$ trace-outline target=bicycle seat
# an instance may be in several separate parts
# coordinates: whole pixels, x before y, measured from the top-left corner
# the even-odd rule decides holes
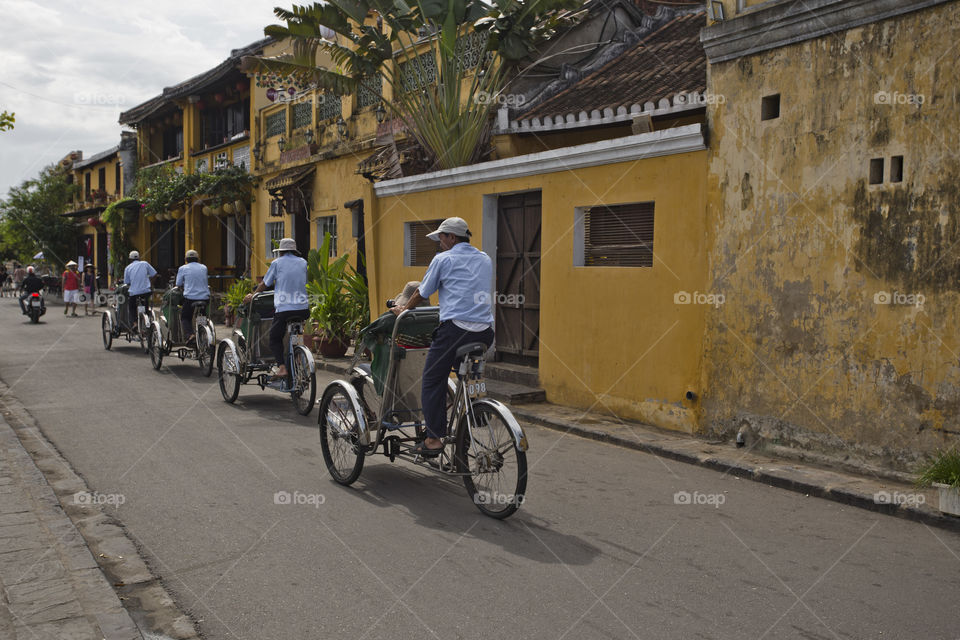
[[[191,301],[191,307],[195,309],[205,310],[208,304],[209,300],[199,300],[197,301]]]
[[[473,355],[482,356],[488,349],[487,345],[479,342],[474,343],[469,343],[458,348],[456,352],[456,358],[460,359],[468,355]]]

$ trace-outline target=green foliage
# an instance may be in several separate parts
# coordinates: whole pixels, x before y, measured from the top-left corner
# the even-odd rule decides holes
[[[113,202],[101,213],[100,218],[106,227],[110,238],[109,267],[109,272],[118,277],[122,272],[129,253],[133,248],[129,238],[132,230],[128,228],[128,221],[132,213],[136,213],[140,206],[136,199],[128,197]]]
[[[6,111],[0,112],[0,132],[13,129],[15,122],[15,113]]]
[[[248,278],[244,278],[236,281],[230,286],[224,295],[223,299],[223,303],[219,308],[225,310],[228,308],[233,311],[240,309],[243,303],[243,298],[254,290],[255,286],[254,281]]]
[[[369,321],[369,302],[367,285],[363,277],[349,265],[347,253],[331,261],[330,257],[331,235],[327,233],[320,248],[311,250],[308,254],[307,292],[311,299],[311,319],[316,322],[321,335],[329,339],[352,337],[358,329]]]
[[[144,213],[156,215],[175,209],[184,209],[191,205],[195,198],[206,197],[214,207],[240,200],[249,203],[251,190],[255,178],[243,168],[231,165],[208,173],[181,174],[176,172],[171,165],[165,164],[140,170],[137,176],[136,193],[138,198],[144,205]]]
[[[75,255],[79,233],[75,220],[61,215],[67,210],[78,187],[67,182],[65,172],[54,164],[43,169],[37,178],[29,179],[10,189],[6,198],[0,201],[0,251],[7,255],[13,254],[20,262],[27,264],[32,262],[32,256],[42,250],[47,260],[61,267]]]
[[[395,0],[331,0],[311,5],[295,5],[289,10],[275,8],[275,14],[287,24],[267,26],[265,34],[279,39],[290,38],[294,53],[280,58],[244,58],[244,71],[288,77],[301,84],[312,84],[341,95],[355,90],[360,78],[379,73],[393,89],[394,101],[386,105],[404,124],[441,170],[476,162],[486,151],[491,110],[503,88],[509,71],[534,51],[537,43],[554,35],[563,11],[580,5],[576,0],[420,0],[409,5]],[[411,61],[418,53],[439,59],[440,81],[415,91],[403,91],[398,63]],[[456,60],[457,41],[472,30],[486,35],[486,48],[492,55],[477,72],[465,69]],[[316,67],[316,58],[319,51],[327,52],[338,68],[333,71]],[[367,20],[372,10],[382,18],[388,29],[382,30]],[[322,26],[337,33],[336,39],[323,38]]]
[[[922,487],[927,487],[934,483],[942,483],[960,489],[960,450],[955,449],[950,451],[938,451],[937,456],[920,469],[917,484]]]

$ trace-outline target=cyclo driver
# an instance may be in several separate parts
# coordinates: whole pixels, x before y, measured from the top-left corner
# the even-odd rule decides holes
[[[244,304],[249,304],[255,294],[274,286],[274,314],[269,335],[269,346],[277,364],[272,372],[274,378],[285,378],[288,374],[284,359],[283,338],[287,323],[294,320],[306,320],[309,316],[309,303],[306,291],[307,263],[298,253],[295,240],[283,237],[274,253],[278,253],[279,257],[272,261],[264,278],[254,291],[244,297]]]
[[[23,280],[20,287],[19,303],[24,316],[27,312],[24,300],[33,293],[40,292],[44,286],[43,280],[35,274],[35,270],[33,266],[28,266],[26,271],[27,275]]]
[[[183,303],[180,317],[182,333],[187,343],[195,338],[194,329],[192,325],[193,302],[209,302],[208,269],[204,264],[200,263],[197,251],[191,249],[185,253],[185,264],[179,267],[176,278],[176,285],[182,289],[183,295]]]
[[[465,220],[458,217],[451,217],[444,220],[436,231],[426,235],[432,240],[440,242],[441,250],[431,261],[426,273],[417,290],[404,305],[393,307],[392,311],[397,314],[415,307],[438,290],[440,324],[434,332],[424,368],[422,382],[421,403],[426,425],[426,439],[412,449],[412,453],[427,457],[439,455],[443,448],[442,439],[446,434],[446,406],[447,380],[456,361],[456,350],[467,343],[480,342],[488,347],[493,343],[492,280],[492,261],[488,255],[468,243],[471,233]]]
[[[129,317],[133,326],[137,325],[137,309],[139,305],[148,310],[150,306],[150,295],[152,291],[151,278],[158,273],[149,263],[140,259],[139,251],[134,250],[129,253],[130,264],[124,269],[123,281],[128,284],[128,303]]]

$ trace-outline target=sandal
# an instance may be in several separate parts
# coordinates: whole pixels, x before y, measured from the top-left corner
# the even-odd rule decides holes
[[[441,454],[444,448],[443,446],[436,448],[427,447],[425,441],[422,441],[411,449],[411,453],[424,457],[435,457]]]

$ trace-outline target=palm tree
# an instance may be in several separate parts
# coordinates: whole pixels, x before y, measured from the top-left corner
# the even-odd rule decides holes
[[[575,0],[418,0],[410,6],[400,0],[332,0],[307,6],[294,6],[289,10],[275,8],[275,14],[287,24],[266,26],[264,34],[279,39],[289,38],[293,45],[292,54],[277,58],[249,57],[242,59],[244,72],[278,75],[341,95],[356,91],[363,78],[374,78],[379,74],[392,87],[393,99],[385,104],[429,155],[436,169],[447,169],[476,162],[485,153],[491,112],[516,65],[534,51],[537,43],[552,36],[567,16],[564,11],[581,5]],[[461,63],[458,53],[467,46],[467,38],[481,38],[484,55],[474,69]],[[317,54],[326,51],[337,68],[332,70],[316,66]],[[439,76],[434,83],[433,65],[427,55],[439,63]]]

